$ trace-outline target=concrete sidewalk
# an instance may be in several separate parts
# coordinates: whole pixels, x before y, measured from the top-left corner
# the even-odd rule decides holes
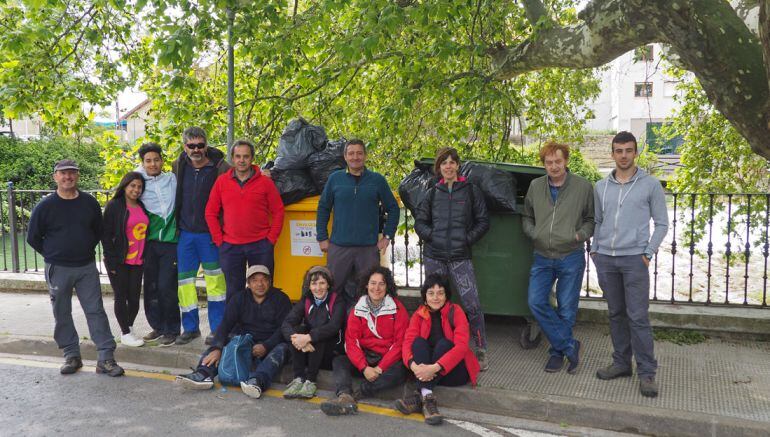
[[[697,345],[683,346],[665,342],[655,343],[660,366],[658,378],[662,394],[656,399],[643,398],[639,393],[636,377],[612,381],[599,381],[593,376],[596,370],[610,362],[611,346],[606,325],[582,323],[577,326],[576,334],[583,344],[581,367],[576,375],[544,373],[542,369],[547,357],[547,341],[534,350],[522,350],[518,344],[519,325],[506,318],[492,318],[488,325],[490,370],[481,374],[478,388],[437,389],[441,405],[452,408],[562,423],[567,434],[570,424],[643,434],[707,436],[768,435],[770,424],[770,343],[713,339]],[[47,295],[39,293],[5,293],[0,293],[0,353],[60,356],[52,337],[53,319]],[[164,348],[148,345],[141,348],[119,347],[116,356],[119,362],[173,368],[193,367],[204,347],[201,338],[188,345]],[[73,315],[81,337],[84,358],[93,359],[95,354],[81,309],[73,297]],[[105,305],[115,334],[119,332],[113,313],[111,296],[105,296]],[[318,381],[321,388],[333,390],[330,372],[323,372]],[[140,334],[149,331],[142,310],[135,325]],[[201,313],[203,337],[208,334],[204,307]],[[286,368],[280,380],[285,383],[291,376]],[[384,396],[395,397],[401,393],[395,390]]]

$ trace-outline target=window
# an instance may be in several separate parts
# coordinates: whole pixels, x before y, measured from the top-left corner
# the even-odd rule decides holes
[[[636,48],[634,51],[634,62],[651,62],[654,60],[653,49],[653,45],[648,45]]]
[[[635,84],[635,89],[634,93],[635,97],[652,97],[653,93],[653,84],[650,82],[644,82]]]

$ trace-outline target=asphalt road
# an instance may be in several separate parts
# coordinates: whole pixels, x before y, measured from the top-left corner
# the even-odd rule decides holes
[[[113,378],[93,373],[92,363],[75,375],[63,376],[58,373],[59,360],[0,355],[0,412],[0,434],[31,436],[151,435],[188,437],[202,435],[233,436],[392,436],[396,435],[455,436],[495,436],[550,437],[556,435],[620,435],[597,430],[571,428],[561,433],[557,425],[452,411],[444,425],[434,427],[423,423],[420,416],[405,417],[390,409],[368,405],[357,415],[345,417],[328,417],[319,410],[319,397],[312,401],[286,400],[280,398],[280,387],[275,387],[258,400],[249,399],[237,389],[216,387],[208,391],[186,391],[171,383],[172,375],[143,371],[129,371],[126,377]],[[325,391],[319,396],[330,396]]]

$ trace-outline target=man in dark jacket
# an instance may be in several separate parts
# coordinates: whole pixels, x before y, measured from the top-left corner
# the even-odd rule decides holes
[[[123,375],[124,371],[114,360],[114,351],[116,346],[103,305],[99,276],[95,263],[95,248],[101,238],[103,225],[100,205],[92,196],[77,189],[80,169],[73,160],[62,160],[55,165],[53,177],[57,185],[57,191],[42,199],[33,210],[29,223],[27,241],[33,249],[42,255],[45,261],[45,277],[49,292],[55,321],[54,338],[59,348],[63,350],[65,362],[60,369],[61,374],[71,374],[77,372],[82,366],[79,337],[72,318],[72,293],[73,287],[87,319],[90,335],[96,347],[98,359],[96,372],[116,376]]]
[[[291,309],[291,302],[284,292],[272,286],[270,271],[263,265],[249,266],[246,272],[248,284],[247,290],[232,297],[227,304],[223,320],[216,332],[211,346],[202,355],[195,372],[177,377],[175,382],[186,388],[198,390],[213,388],[213,380],[217,375],[217,368],[223,349],[230,337],[235,335],[250,334],[255,344],[252,349],[252,365],[247,381],[241,383],[242,392],[250,397],[259,398],[267,388],[289,358],[289,346],[284,340],[281,329],[282,322]]]
[[[223,316],[226,293],[225,279],[219,264],[219,254],[210,234],[205,218],[205,208],[208,201],[210,192],[218,176],[225,173],[230,167],[224,159],[223,153],[218,150],[208,147],[205,131],[198,127],[190,127],[183,132],[184,151],[171,167],[177,178],[176,210],[178,227],[180,231],[177,248],[178,268],[178,286],[179,304],[182,314],[183,333],[175,339],[175,344],[186,344],[200,336],[197,294],[195,283],[199,267],[202,263],[207,292],[209,325],[213,336]],[[205,341],[210,345],[212,338],[211,334]]]
[[[540,151],[540,158],[548,174],[532,181],[527,192],[522,219],[523,232],[534,242],[534,258],[530,273],[528,296],[529,306],[535,318],[550,342],[549,359],[545,367],[546,372],[553,373],[562,370],[565,356],[569,362],[567,371],[572,374],[576,372],[579,361],[580,342],[574,339],[572,330],[574,325],[578,308],[580,287],[585,267],[585,255],[584,244],[592,236],[594,229],[594,206],[593,189],[591,183],[583,178],[568,172],[569,146],[549,141]],[[553,282],[557,282],[556,290],[557,308],[551,307],[550,298]]]
[[[366,149],[362,140],[350,139],[343,150],[348,169],[332,173],[320,197],[317,210],[316,231],[321,250],[328,253],[327,263],[336,284],[335,292],[345,299],[348,309],[355,304],[356,298],[346,286],[347,281],[379,264],[379,252],[385,250],[393,239],[400,216],[400,208],[383,176],[366,168]],[[384,206],[388,217],[383,227],[382,238],[378,237],[380,205]],[[330,238],[327,227],[333,210],[332,232]]]

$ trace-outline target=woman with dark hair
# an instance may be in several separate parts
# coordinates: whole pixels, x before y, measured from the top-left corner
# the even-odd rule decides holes
[[[425,199],[416,208],[414,229],[424,243],[424,254],[423,259],[426,275],[433,273],[448,275],[452,282],[457,285],[460,299],[467,314],[476,347],[476,355],[483,371],[487,369],[486,356],[487,342],[486,338],[484,316],[481,308],[473,265],[471,247],[489,230],[489,219],[483,195],[480,189],[459,174],[460,160],[457,151],[453,148],[444,147],[438,151],[434,165],[435,175],[440,175],[440,179],[430,190]]]
[[[432,389],[437,385],[450,386],[459,386],[471,382],[475,386],[479,369],[479,362],[468,344],[470,335],[468,321],[461,307],[449,301],[452,294],[451,284],[447,276],[433,273],[427,277],[421,288],[422,304],[412,316],[406,332],[402,350],[404,363],[417,380],[418,391],[402,399],[397,400],[395,404],[396,409],[405,414],[415,413],[422,410],[426,423],[433,425],[439,424],[444,420],[437,407],[437,401]]]
[[[399,385],[404,381],[405,370],[401,362],[401,348],[409,317],[406,308],[396,297],[396,287],[390,269],[376,265],[361,277],[360,290],[360,297],[348,316],[345,334],[345,348],[347,355],[336,356],[332,362],[337,397],[321,404],[322,411],[328,415],[343,415],[352,414],[357,411],[357,400],[375,395],[379,391]],[[366,379],[353,393],[351,375],[353,368]]]
[[[122,332],[121,339],[122,344],[135,347],[142,346],[144,342],[141,337],[134,334],[133,325],[139,309],[145,240],[149,219],[139,198],[144,190],[144,178],[139,172],[130,172],[123,177],[115,191],[113,198],[107,204],[104,211],[104,226],[102,240],[104,262],[114,294],[114,311]]]
[[[285,339],[291,343],[291,352],[294,375],[294,379],[290,382],[283,394],[284,398],[314,398],[316,391],[316,380],[320,368],[330,369],[332,360],[335,355],[344,355],[341,329],[345,315],[345,302],[332,291],[334,283],[330,270],[323,266],[313,266],[306,272],[302,287],[302,297],[294,306],[283,322],[281,330]]]

